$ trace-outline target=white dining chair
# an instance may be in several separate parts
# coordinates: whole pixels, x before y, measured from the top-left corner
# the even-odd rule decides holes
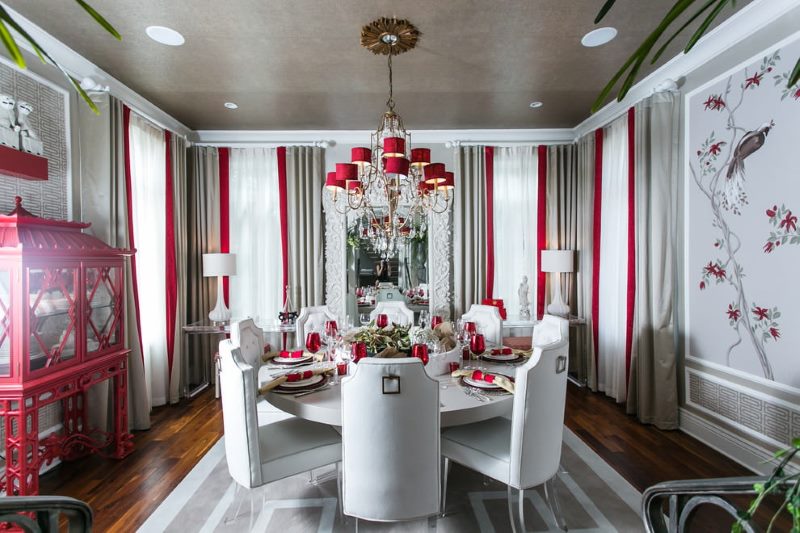
[[[404,301],[384,301],[377,303],[376,308],[370,314],[370,319],[375,320],[378,314],[386,314],[391,322],[391,323],[403,326],[413,325],[414,321],[414,314],[412,310],[408,308]]]
[[[230,475],[240,486],[249,489],[316,468],[340,462],[342,453],[341,437],[332,427],[298,418],[291,418],[259,426],[257,412],[258,381],[257,370],[243,358],[240,348],[234,346],[231,340],[225,339],[219,345],[221,365],[220,379],[222,391],[222,406],[225,452]]]
[[[360,519],[375,521],[403,521],[435,516],[439,512],[440,496],[440,442],[439,383],[427,376],[420,360],[413,358],[385,359],[368,358],[359,361],[354,375],[342,382],[342,497],[344,514]]]
[[[467,313],[462,316],[462,320],[467,321],[474,322],[483,334],[486,341],[499,345],[502,344],[503,330],[503,321],[497,307],[493,306],[477,304],[473,304]]]
[[[262,361],[262,357],[264,350],[264,338],[263,331],[255,325],[255,322],[250,318],[230,323],[230,338],[234,347],[238,347],[241,352],[242,358],[255,369],[257,373]]]
[[[443,494],[446,494],[447,474],[451,460],[507,484],[509,515],[513,531],[517,531],[513,509],[512,488],[519,490],[518,515],[522,531],[525,531],[523,508],[524,491],[543,484],[546,498],[557,525],[566,531],[566,526],[562,518],[553,481],[559,469],[562,446],[569,346],[568,321],[562,318],[545,316],[542,327],[550,334],[548,344],[534,346],[530,360],[516,370],[516,383],[511,420],[499,416],[483,422],[449,428],[442,433],[442,454],[445,459]],[[554,327],[557,335],[551,332]]]
[[[325,321],[337,320],[336,315],[328,309],[326,305],[319,306],[303,307],[300,312],[296,320],[296,340],[299,346],[305,344],[306,335],[308,332],[315,331],[321,333],[325,332]]]

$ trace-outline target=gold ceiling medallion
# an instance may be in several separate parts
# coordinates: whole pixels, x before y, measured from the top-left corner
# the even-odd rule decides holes
[[[417,28],[407,20],[382,17],[363,27],[361,33],[361,45],[377,55],[398,55],[415,48],[418,39],[421,34]]]

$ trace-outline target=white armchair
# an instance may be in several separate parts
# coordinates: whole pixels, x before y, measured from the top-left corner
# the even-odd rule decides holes
[[[337,320],[336,315],[329,310],[326,305],[321,306],[303,307],[296,321],[296,340],[299,345],[303,345],[305,342],[306,334],[312,331],[316,331],[320,333],[324,332],[325,322],[331,320]]]
[[[566,319],[545,316],[544,327],[554,326],[559,335],[544,345],[535,345],[530,360],[516,370],[516,389],[511,420],[499,417],[476,424],[469,424],[448,429],[442,433],[442,454],[445,458],[445,492],[449,462],[452,460],[508,485],[508,503],[512,529],[516,531],[512,500],[512,487],[519,490],[518,515],[523,532],[525,528],[523,511],[524,490],[543,484],[548,503],[558,526],[566,530],[552,482],[559,468],[562,445],[569,345],[568,324]]]
[[[370,314],[370,319],[375,320],[378,314],[386,314],[388,317],[391,323],[404,326],[409,325],[413,325],[414,321],[414,312],[406,306],[405,302],[389,301],[384,301],[382,302],[378,302],[375,309]]]
[[[342,383],[343,488],[342,493],[344,514],[358,518],[376,521],[401,521],[433,516],[439,512],[440,492],[440,438],[439,383],[428,377],[421,362],[415,358],[385,359],[368,358],[360,361],[353,376]]]
[[[502,344],[503,333],[503,321],[497,307],[487,305],[473,304],[467,313],[462,316],[462,320],[474,322],[483,333],[486,341],[499,345]]]
[[[264,340],[263,331],[257,327],[252,319],[248,318],[243,320],[232,322],[230,326],[230,338],[233,346],[239,348],[243,359],[254,368],[257,373],[262,361],[262,357],[264,348]]]

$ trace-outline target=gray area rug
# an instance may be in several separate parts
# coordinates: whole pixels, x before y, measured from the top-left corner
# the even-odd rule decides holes
[[[350,532],[355,530],[355,519],[341,519],[338,512],[336,478],[312,484],[308,473],[287,478],[253,490],[240,488],[228,474],[222,438],[203,458],[139,529],[143,532],[276,532],[283,533],[320,532]],[[561,471],[556,484],[566,522],[571,532],[625,532],[642,531],[642,522],[639,516],[640,494],[574,434],[565,427]],[[448,485],[446,517],[436,519],[436,532],[510,532],[505,486],[454,463]],[[558,531],[547,506],[543,491],[539,489],[525,492],[525,515],[528,532]],[[396,524],[359,522],[359,531],[404,532],[431,532],[427,520]],[[264,423],[289,417],[262,401],[259,405],[259,419]],[[325,478],[325,470],[315,470],[313,475]]]

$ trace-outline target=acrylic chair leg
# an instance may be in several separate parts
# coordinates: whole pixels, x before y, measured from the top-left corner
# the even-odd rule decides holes
[[[238,502],[235,513],[233,517],[227,517],[222,521],[226,524],[230,524],[235,523],[238,518],[241,508],[243,500],[239,498],[239,494],[242,488],[238,483],[235,483],[235,487],[234,500],[238,500]]]
[[[518,510],[520,526],[522,533],[526,533],[527,532],[524,516],[524,490],[520,488],[518,496],[519,496],[518,501]]]
[[[338,507],[340,519],[344,522],[343,505],[342,477],[341,462],[337,462],[336,469],[337,467],[337,473]]]
[[[355,518],[355,533],[358,533],[359,525],[359,519],[357,518]]]
[[[512,488],[509,484],[507,487],[507,500],[508,506],[509,516],[512,532],[515,533],[517,532],[515,515],[513,507],[513,493]]]
[[[564,531],[568,531],[566,523],[561,512],[557,491],[554,482],[555,476],[544,483],[545,496],[554,519],[557,526]]]
[[[446,501],[448,480],[450,465],[450,460],[446,456],[443,460],[443,468],[442,466],[443,478],[441,492],[441,515],[443,518],[446,514]]]

